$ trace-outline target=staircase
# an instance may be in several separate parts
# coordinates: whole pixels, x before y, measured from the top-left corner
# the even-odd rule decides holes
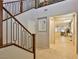
[[[4,48],[9,46],[13,46],[13,45],[19,48],[29,52],[33,54],[33,58],[35,59],[35,34],[30,33],[30,31],[25,27],[23,26],[25,25],[21,25],[23,24],[19,21],[20,20],[14,17],[24,12],[33,8],[35,6],[30,6],[29,4],[29,8],[26,8],[27,4],[26,6],[26,0],[22,0],[20,1],[16,1],[3,3],[3,8],[2,6],[3,12],[3,20],[0,22],[4,25],[2,26],[3,28],[3,33],[2,46],[0,46],[0,48]]]

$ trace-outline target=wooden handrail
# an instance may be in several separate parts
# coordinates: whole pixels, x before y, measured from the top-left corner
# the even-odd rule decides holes
[[[7,4],[12,3],[19,2],[21,1],[12,1],[10,2],[5,2],[2,4]]]
[[[11,1],[9,2],[5,2],[2,4],[7,4],[12,3],[19,2],[21,1]],[[26,0],[21,0],[24,1]]]
[[[24,28],[31,36],[32,34],[25,28],[27,27],[25,27],[13,16],[8,10],[3,7],[3,8],[12,18]]]

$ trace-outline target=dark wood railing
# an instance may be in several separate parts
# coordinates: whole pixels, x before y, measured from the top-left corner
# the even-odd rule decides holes
[[[38,8],[42,7],[53,4],[64,1],[65,0],[41,0],[43,1],[39,0],[36,0],[36,7]]]
[[[37,8],[45,6],[56,3],[63,1],[65,0],[45,0],[41,2],[38,0],[18,0],[20,1],[15,1],[7,2],[3,3],[3,6],[14,16],[18,15],[33,8]],[[6,12],[3,13],[5,17],[5,19],[11,18],[9,17],[11,16],[8,17],[6,16]],[[7,17],[8,18],[6,18],[6,17]]]
[[[9,16],[12,18],[5,20],[3,20],[3,45],[5,46],[14,45],[20,48],[30,52],[34,54],[34,59],[35,59],[35,34],[31,34],[18,20],[14,17],[15,16],[11,14],[7,9],[3,7],[3,9],[6,13],[7,18]],[[3,46],[2,45],[2,47],[3,47]]]
[[[35,7],[35,1],[33,0],[22,0],[18,1],[15,1],[3,3],[3,6],[14,16],[15,16],[29,10]],[[3,13],[5,17],[5,19],[9,18],[10,18],[10,16],[8,17],[6,16],[6,12],[4,10],[4,13]],[[7,17],[8,18],[6,18],[6,17]]]

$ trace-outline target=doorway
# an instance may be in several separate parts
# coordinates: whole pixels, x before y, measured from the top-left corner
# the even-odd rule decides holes
[[[77,24],[76,13],[72,13],[68,14],[62,15],[50,17],[49,20],[50,18],[49,23],[49,44],[50,48],[51,48],[55,50],[60,52],[60,55],[63,59],[63,55],[66,59],[76,59],[77,57]]]
[[[68,14],[62,15],[50,17],[49,20],[49,48],[45,49],[43,49],[37,50],[36,55],[36,59],[77,59],[77,52],[76,54],[77,48],[77,20],[76,16],[77,18],[76,13],[72,13]]]

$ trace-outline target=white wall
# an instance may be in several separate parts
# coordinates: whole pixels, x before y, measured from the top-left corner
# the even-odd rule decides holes
[[[21,14],[15,17],[28,29],[33,35],[35,32],[35,17],[33,11],[34,13],[35,9],[32,9],[28,11]]]
[[[65,1],[57,3],[47,6],[36,9],[35,14],[36,14],[36,20],[38,20],[37,18],[46,17],[48,17],[48,21],[50,16],[54,16],[66,14],[68,13],[68,14],[73,12],[77,12],[77,0],[65,0]],[[49,47],[49,41],[48,43],[49,39],[48,40],[49,36],[49,33],[47,32],[41,33],[40,36],[38,30],[37,32],[37,27],[36,29],[37,33],[37,37],[36,38],[37,42],[39,42],[37,45],[37,47],[41,48],[41,45],[44,49],[45,48]],[[47,28],[49,29],[48,25]],[[42,42],[43,40],[43,44]],[[37,22],[38,21],[36,21],[36,22]],[[48,31],[49,31],[49,30],[48,29]],[[44,34],[46,35],[43,35]],[[41,35],[42,35],[42,36],[41,37]]]
[[[77,0],[67,0],[57,3],[47,6],[36,9],[37,18],[38,17],[49,16],[53,16],[63,14],[72,13],[70,12],[75,12],[76,11],[77,13]],[[44,10],[47,9],[47,11]]]

